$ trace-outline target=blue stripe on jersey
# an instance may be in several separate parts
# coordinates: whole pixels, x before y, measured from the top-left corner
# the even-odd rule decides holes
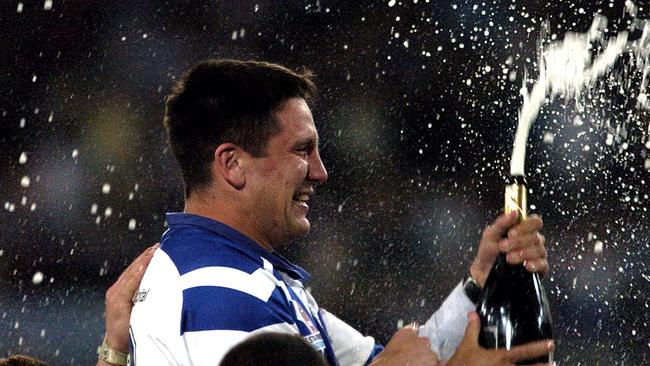
[[[273,267],[286,273],[291,277],[306,283],[311,276],[306,271],[275,252],[269,252],[256,242],[229,226],[206,217],[183,213],[167,213],[166,218],[170,228],[164,233],[161,239],[161,249],[166,252],[176,266],[181,275],[196,269],[209,266],[218,266],[235,268],[245,272],[250,273],[263,266],[261,258],[264,258],[271,263]]]
[[[209,330],[236,330],[250,332],[260,328],[279,323],[295,324],[287,300],[279,288],[275,289],[267,303],[246,293],[228,288],[209,286],[200,286],[187,289],[183,291],[183,307],[181,319],[181,335],[186,332]]]
[[[214,235],[206,235],[195,228],[185,227],[171,228],[164,234],[161,240],[161,248],[170,258],[176,266],[180,275],[190,272],[196,269],[213,266],[234,268],[250,274],[262,266],[262,262],[259,256],[255,258],[242,253],[230,247],[232,244],[222,237]]]
[[[383,346],[379,344],[375,343],[374,347],[365,365],[366,366],[370,365],[373,360],[384,350],[384,346]]]

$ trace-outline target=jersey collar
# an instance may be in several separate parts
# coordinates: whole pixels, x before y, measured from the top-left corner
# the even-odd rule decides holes
[[[255,254],[266,259],[277,269],[288,274],[292,278],[303,282],[308,282],[311,276],[306,270],[292,263],[287,259],[275,252],[269,252],[256,242],[233,228],[216,220],[207,217],[186,213],[177,212],[166,214],[166,219],[170,227],[178,225],[185,225],[196,226],[215,233],[227,239],[237,245],[237,249],[242,250],[250,254]]]

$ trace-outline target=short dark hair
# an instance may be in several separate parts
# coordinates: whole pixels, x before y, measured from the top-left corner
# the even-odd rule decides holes
[[[181,168],[186,187],[187,197],[194,189],[206,186],[210,181],[210,164],[214,159],[214,150],[222,143],[228,142],[238,145],[255,157],[264,156],[268,139],[281,131],[275,114],[287,99],[297,97],[309,102],[314,98],[317,90],[312,79],[313,75],[309,70],[293,71],[283,66],[266,62],[233,60],[206,60],[191,68],[175,86],[166,99],[166,109],[163,123],[167,132],[171,149]]]
[[[219,366],[326,366],[324,359],[311,345],[300,336],[287,334],[268,332],[270,333],[262,333],[249,338],[235,346],[225,355]]]
[[[14,355],[6,359],[0,359],[0,366],[48,366],[43,362],[30,356],[22,355]]]

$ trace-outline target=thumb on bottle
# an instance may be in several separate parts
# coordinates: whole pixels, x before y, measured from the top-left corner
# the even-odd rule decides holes
[[[480,318],[476,312],[468,312],[468,318],[469,322],[464,336],[463,343],[469,342],[471,344],[478,344],[478,339],[480,331]]]

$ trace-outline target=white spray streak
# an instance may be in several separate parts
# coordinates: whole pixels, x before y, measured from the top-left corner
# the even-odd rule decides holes
[[[636,108],[641,109],[650,109],[646,92],[645,92],[648,85],[648,77],[650,73],[650,65],[647,61],[650,55],[650,22],[645,21],[643,24],[643,32],[641,37],[635,44],[634,50],[637,66],[642,69],[642,80],[639,94],[637,101]]]
[[[563,41],[554,42],[544,49],[543,42],[548,23],[543,27],[538,58],[540,74],[529,93],[526,87],[526,76],[521,91],[523,98],[523,103],[518,115],[518,122],[511,160],[510,175],[525,175],[525,165],[526,147],[530,129],[541,108],[547,100],[552,100],[558,95],[574,99],[578,108],[582,90],[586,87],[593,87],[596,83],[616,62],[621,54],[627,49],[632,50],[641,61],[636,63],[646,65],[650,51],[650,33],[649,22],[645,23],[644,33],[640,41],[629,44],[627,31],[619,33],[614,40],[608,40],[602,52],[592,62],[591,51],[594,44],[603,44],[603,35],[607,25],[607,19],[600,15],[596,15],[588,32],[584,33],[567,33]],[[648,106],[647,98],[644,93],[647,83],[646,77],[650,72],[650,64],[643,69],[644,77],[638,101],[642,106]]]
[[[591,68],[587,72],[589,76],[589,84],[592,85],[596,82],[598,78],[605,74],[608,68],[612,67],[618,58],[625,49],[627,45],[628,33],[626,32],[621,32],[613,42],[609,41],[604,51],[593,63]]]

